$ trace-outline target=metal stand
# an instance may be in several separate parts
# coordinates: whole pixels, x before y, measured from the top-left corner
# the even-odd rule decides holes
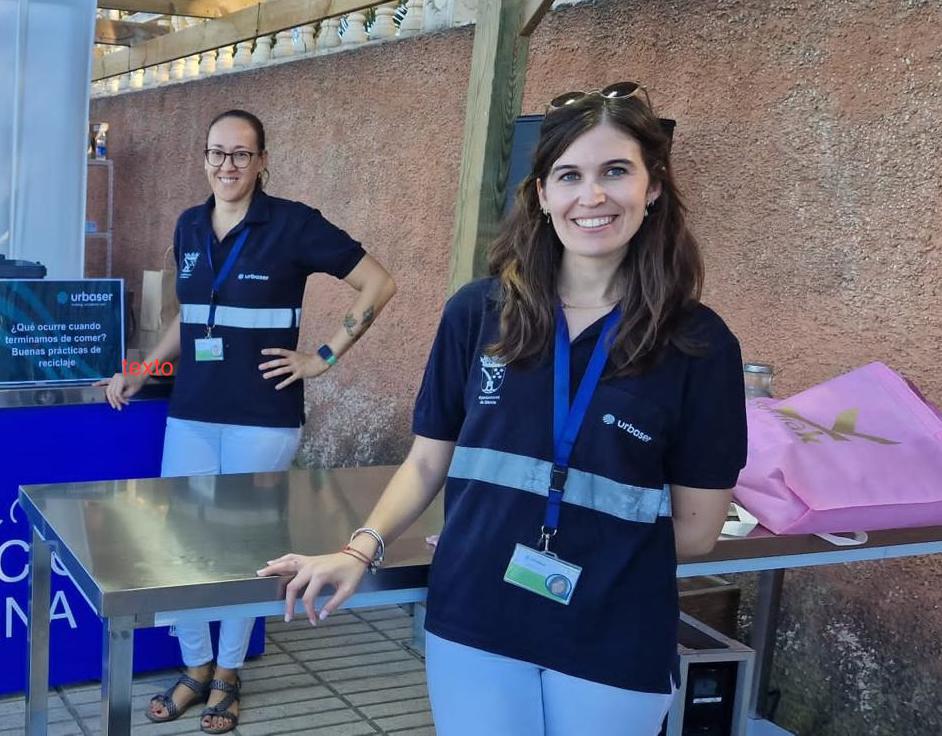
[[[28,612],[28,659],[25,733],[29,736],[45,736],[47,732],[49,670],[49,618],[51,583],[51,548],[34,528],[32,536]]]
[[[773,660],[784,577],[784,569],[759,571],[757,598],[750,643],[756,654],[755,666],[756,670],[750,695],[749,716],[753,718],[764,718],[767,714],[767,699],[770,675]]]
[[[103,736],[128,736],[131,730],[132,667],[133,661],[133,617],[113,617],[105,620],[106,628],[103,638],[102,663],[101,700],[101,719]]]

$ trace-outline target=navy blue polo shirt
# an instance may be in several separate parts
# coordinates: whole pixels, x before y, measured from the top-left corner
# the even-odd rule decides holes
[[[181,214],[174,235],[174,250],[177,266],[177,293],[181,308],[181,354],[169,408],[171,417],[208,422],[255,426],[296,427],[303,423],[303,381],[298,381],[277,392],[274,387],[285,377],[264,379],[257,365],[273,357],[261,355],[261,349],[279,347],[293,350],[297,347],[302,300],[308,275],[323,272],[344,279],[365,254],[361,245],[306,204],[272,197],[258,189],[243,220],[219,243],[210,224],[214,198]],[[244,245],[218,295],[213,336],[223,339],[224,361],[195,362],[195,339],[205,337],[212,283],[239,236],[247,228],[251,229]],[[207,243],[212,250],[212,269],[207,256]]]
[[[445,522],[430,571],[426,629],[439,637],[593,681],[636,691],[669,693],[677,652],[678,605],[674,537],[670,511],[670,483],[715,490],[734,486],[746,456],[746,430],[741,356],[737,340],[715,313],[702,305],[693,310],[687,324],[706,348],[697,358],[670,347],[657,366],[638,377],[603,379],[593,396],[572,453],[558,531],[551,548],[563,559],[583,569],[568,607],[502,581],[516,543],[536,548],[543,519],[553,457],[553,357],[525,367],[504,366],[484,353],[499,335],[498,284],[489,278],[466,285],[447,303],[416,402],[413,423],[414,434],[457,443],[445,486]],[[572,342],[571,398],[583,375],[604,320],[597,321]]]

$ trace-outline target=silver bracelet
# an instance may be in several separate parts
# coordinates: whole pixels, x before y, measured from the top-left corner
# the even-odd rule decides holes
[[[380,533],[375,529],[367,527],[357,528],[350,536],[350,544],[359,534],[367,534],[377,542],[377,550],[373,557],[373,566],[378,567],[383,563],[385,552],[385,543]]]

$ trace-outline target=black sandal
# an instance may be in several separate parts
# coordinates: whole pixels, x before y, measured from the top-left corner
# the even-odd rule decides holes
[[[200,730],[208,734],[223,734],[232,731],[238,724],[239,716],[228,710],[234,702],[238,702],[240,698],[241,679],[237,675],[235,684],[218,679],[213,679],[209,684],[209,690],[218,690],[227,694],[225,698],[215,705],[204,708],[200,715]],[[228,719],[228,725],[219,728],[204,725],[202,721],[208,716]]]
[[[201,682],[184,673],[163,693],[155,695],[149,702],[145,715],[151,721],[157,723],[169,722],[177,719],[195,703],[205,701],[209,694],[211,682]],[[179,685],[183,685],[193,691],[198,697],[192,699],[184,705],[178,706],[171,697]],[[160,717],[153,714],[151,710],[154,703],[161,705],[167,712],[166,717]]]

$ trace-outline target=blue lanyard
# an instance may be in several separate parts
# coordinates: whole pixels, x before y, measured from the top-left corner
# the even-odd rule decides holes
[[[544,522],[541,532],[544,550],[548,549],[548,542],[558,528],[561,503],[570,459],[575,441],[583,423],[588,406],[601,378],[610,350],[610,336],[620,319],[620,311],[617,307],[606,317],[585,372],[576,392],[572,406],[569,405],[570,371],[570,358],[571,350],[568,327],[561,307],[557,305],[554,358],[554,464],[552,469]]]
[[[216,305],[219,289],[228,277],[250,233],[250,227],[245,227],[237,238],[218,274],[216,274],[212,259],[212,233],[208,234],[206,240],[206,250],[208,262],[211,270],[215,275],[211,291],[207,324],[207,335],[209,335],[215,323]]]

